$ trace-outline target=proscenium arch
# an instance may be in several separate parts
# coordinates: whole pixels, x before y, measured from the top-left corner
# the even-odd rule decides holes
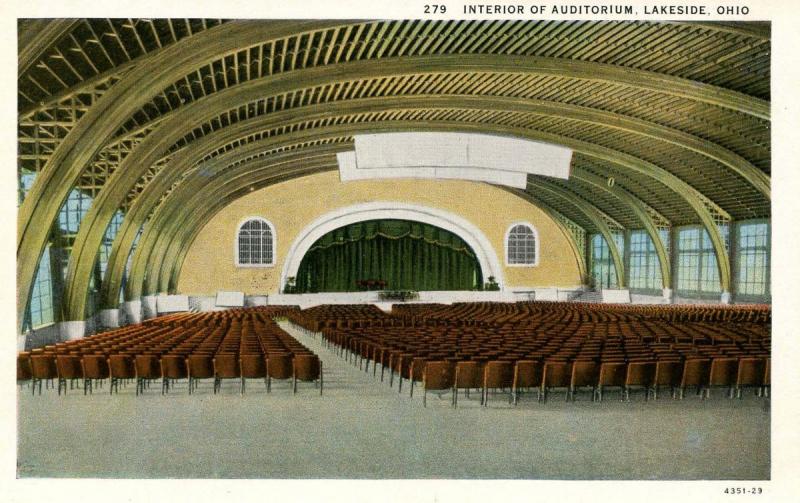
[[[259,188],[276,182],[272,180],[256,180],[257,173],[251,173],[242,179],[225,185],[232,185],[233,194],[213,196],[221,201],[218,208],[214,208],[192,219],[192,223],[185,223],[176,228],[177,234],[167,246],[169,250],[160,256],[165,258],[158,258],[150,261],[147,269],[161,267],[161,276],[157,291],[165,291],[177,283],[177,277],[180,271],[181,264],[194,239],[211,216],[235,199],[248,193],[251,186]],[[544,211],[557,225],[567,240],[573,253],[578,269],[582,276],[585,272],[585,267],[582,260],[583,256],[576,245],[574,238],[552,214],[548,207],[540,202],[535,202],[529,194],[513,189],[508,189],[509,192]],[[334,170],[338,167],[334,162],[329,169]],[[167,271],[171,271],[168,282],[166,274]],[[172,233],[164,233],[168,236],[172,236]]]
[[[718,93],[710,93],[712,86],[694,83],[645,71],[640,80],[630,79],[629,71],[621,72],[613,66],[545,58],[506,56],[501,57],[480,55],[469,58],[462,56],[447,56],[403,58],[403,62],[410,62],[414,64],[417,71],[464,71],[463,60],[468,59],[478,60],[478,64],[506,71],[540,73],[571,76],[577,78],[617,82],[622,84],[695,99],[720,106],[726,106],[747,113],[753,112],[752,107],[741,107],[743,99],[745,103],[752,98],[738,93],[714,88]],[[337,64],[337,76],[351,68],[370,65],[382,68],[391,67],[396,61],[386,60],[381,61],[374,60],[360,62]],[[317,67],[310,69],[294,71],[251,82],[262,83],[288,75],[293,78],[298,75],[312,74],[321,69],[330,70],[326,67]],[[197,104],[213,99],[216,94],[180,109],[162,122],[162,126]],[[97,207],[104,208],[97,213],[113,214],[118,205],[111,209],[104,202],[96,201]],[[118,169],[116,173],[130,173],[129,169]],[[461,64],[448,70],[447,65],[453,65],[454,61]],[[244,83],[230,89],[239,90],[248,83]],[[739,161],[735,159],[727,164],[738,165]],[[764,108],[756,104],[754,109]],[[159,131],[170,128],[158,127]],[[672,86],[664,85],[668,80]],[[207,31],[215,31],[218,26]],[[432,69],[426,70],[426,64]],[[394,70],[393,76],[399,72]]]
[[[390,201],[377,201],[338,208],[317,218],[300,231],[287,252],[281,274],[280,285],[285,285],[288,277],[295,277],[303,258],[316,241],[329,232],[348,225],[369,220],[394,219],[415,221],[439,227],[458,236],[472,249],[480,265],[483,277],[494,276],[504,290],[505,284],[503,270],[496,253],[489,240],[479,228],[466,219],[448,211],[433,207]]]

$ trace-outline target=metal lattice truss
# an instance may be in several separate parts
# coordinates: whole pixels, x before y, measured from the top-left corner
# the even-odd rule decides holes
[[[569,236],[579,256],[584,254],[587,233],[599,233],[612,242],[614,233],[643,228],[656,240],[665,283],[669,277],[668,250],[658,232],[679,225],[702,224],[710,234],[718,258],[723,292],[730,286],[727,234],[718,227],[741,219],[770,217],[770,38],[768,23],[694,23],[551,21],[242,21],[140,19],[21,20],[19,52],[19,171],[38,174],[19,211],[18,256],[38,256],[48,241],[46,232],[71,189],[87,191],[95,200],[80,226],[70,258],[63,302],[67,319],[80,319],[86,305],[86,287],[103,234],[113,213],[122,207],[126,214],[113,245],[101,291],[102,304],[115,307],[127,260],[136,235],[146,222],[126,287],[128,299],[173,287],[188,243],[212,214],[251,189],[336,167],[335,153],[348,148],[355,133],[416,130],[483,132],[561,144],[573,149],[572,177],[566,181],[530,176],[527,191],[518,193],[551,214]],[[26,298],[33,280],[35,261],[21,259],[18,263],[20,298]],[[621,266],[620,252],[611,246],[615,264]]]

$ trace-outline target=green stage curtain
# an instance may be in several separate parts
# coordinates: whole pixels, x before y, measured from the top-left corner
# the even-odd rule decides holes
[[[483,283],[480,266],[471,248],[457,235],[437,227],[417,222],[401,220],[373,220],[353,224],[334,230],[317,240],[304,257],[299,267],[296,285],[296,292],[344,292],[360,290],[358,280],[382,280],[386,282],[385,290],[472,290]]]

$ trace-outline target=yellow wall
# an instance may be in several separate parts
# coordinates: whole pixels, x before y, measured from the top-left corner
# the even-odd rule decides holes
[[[280,288],[280,277],[286,255],[299,232],[315,219],[338,208],[376,201],[394,201],[431,207],[457,214],[479,228],[491,242],[503,270],[506,287],[570,287],[581,284],[578,263],[563,232],[541,209],[499,188],[481,183],[450,180],[408,180],[340,182],[338,172],[333,171],[309,176],[278,184],[256,191],[233,202],[209,221],[192,244],[184,262],[178,282],[178,292],[197,295],[212,294],[219,290],[243,291],[249,294],[277,293]],[[238,225],[249,216],[259,216],[268,220],[275,226],[277,250],[275,266],[266,268],[240,268],[235,265],[235,236]],[[504,237],[509,225],[520,220],[530,222],[537,230],[540,241],[540,261],[536,267],[505,267]]]

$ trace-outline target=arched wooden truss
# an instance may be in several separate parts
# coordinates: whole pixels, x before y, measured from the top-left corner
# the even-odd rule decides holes
[[[135,235],[143,228],[126,289],[127,298],[173,289],[189,243],[213,214],[252,188],[336,167],[334,153],[352,148],[352,135],[365,132],[424,130],[481,132],[520,137],[566,145],[575,151],[569,181],[530,176],[527,190],[515,192],[550,213],[568,235],[572,228],[603,235],[610,247],[620,285],[625,285],[624,268],[611,233],[643,228],[654,241],[665,288],[671,281],[670,259],[657,230],[677,225],[700,224],[709,232],[719,264],[722,291],[731,291],[730,259],[719,225],[733,220],[770,217],[770,31],[766,24],[549,21],[263,21],[94,19],[90,20],[21,21],[19,55],[19,169],[37,174],[20,207],[17,238],[18,318],[21,324],[40,256],[62,205],[73,187],[95,198],[74,237],[62,303],[65,320],[84,319],[87,288],[108,223],[119,209],[126,215],[114,242],[100,291],[103,307],[115,307]],[[586,268],[580,243],[572,242],[582,272]]]

